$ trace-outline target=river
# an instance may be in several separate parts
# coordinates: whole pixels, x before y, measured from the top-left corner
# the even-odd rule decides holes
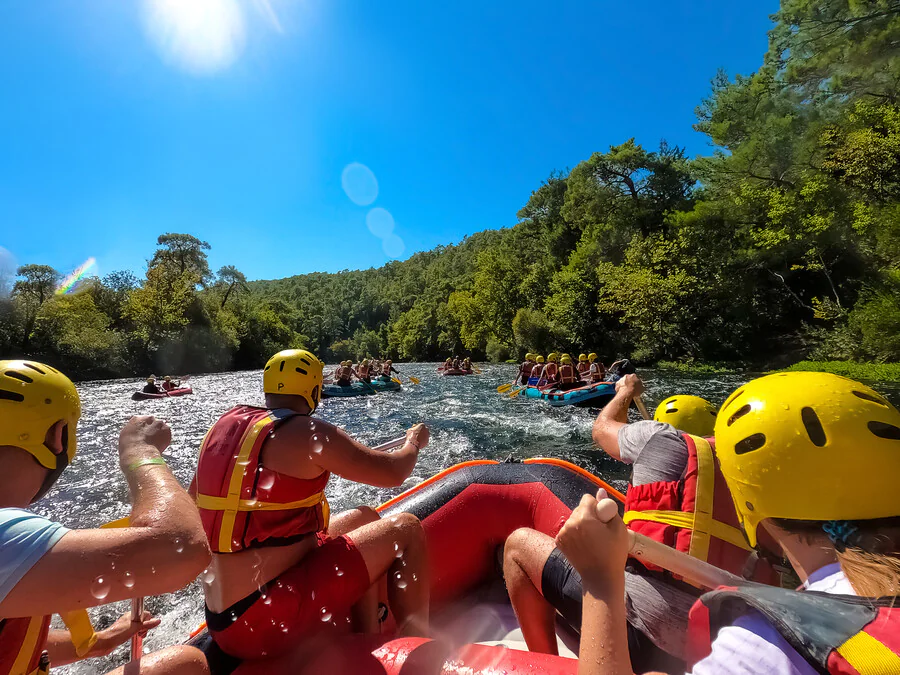
[[[590,430],[595,413],[578,408],[552,408],[542,402],[497,395],[496,387],[513,379],[514,365],[483,365],[483,374],[464,377],[439,377],[435,364],[398,364],[403,374],[420,378],[421,384],[405,386],[403,391],[348,399],[325,400],[315,415],[342,427],[359,440],[373,445],[397,437],[413,424],[424,421],[431,429],[431,443],[421,454],[413,475],[399,489],[379,489],[334,478],[326,492],[334,513],[358,504],[376,505],[442,469],[469,459],[549,456],[569,460],[624,488],[627,473],[622,466],[591,447]],[[144,383],[133,379],[88,382],[79,385],[84,415],[79,426],[79,452],[75,461],[36,510],[72,528],[89,528],[129,514],[127,485],[117,466],[117,436],[122,425],[131,415],[152,414],[165,419],[173,429],[173,441],[165,457],[181,484],[188,486],[194,471],[198,449],[205,433],[221,414],[238,403],[262,405],[261,371],[192,376],[186,383],[195,389],[192,396],[135,402],[129,396]],[[174,594],[146,599],[146,607],[163,621],[145,640],[145,648],[151,650],[179,642],[203,620],[202,595],[198,581]],[[661,399],[680,393],[701,395],[720,406],[728,394],[752,375],[691,376],[648,370],[640,372],[647,386],[646,400],[651,411]],[[107,658],[87,661],[53,671],[81,675],[104,673],[125,661],[128,648],[122,647]],[[96,627],[103,627],[129,608],[126,602],[90,610]],[[900,394],[896,385],[872,384],[897,404]]]

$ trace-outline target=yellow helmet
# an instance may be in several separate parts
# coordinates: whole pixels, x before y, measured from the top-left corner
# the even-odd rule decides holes
[[[551,362],[557,362],[559,358],[558,354],[554,352],[553,352],[548,355],[547,360]]]
[[[61,372],[47,365],[31,361],[5,360],[0,362],[0,446],[6,445],[21,448],[33,455],[39,463],[50,471],[34,501],[44,496],[75,456],[77,447],[76,430],[81,411],[80,399],[74,384]],[[46,434],[50,428],[59,421],[67,423],[63,435],[63,448],[61,454],[55,454],[45,443]]]
[[[581,354],[580,354],[578,358],[579,362],[586,362],[588,359],[587,355],[583,353]]]
[[[270,358],[265,367],[263,377],[263,383],[264,393],[269,394],[300,395],[306,400],[313,412],[319,403],[323,378],[323,363],[308,350],[282,350]]]
[[[654,420],[669,424],[676,428],[689,434],[704,437],[712,436],[714,429],[717,411],[711,403],[700,397],[689,395],[674,395],[662,401],[656,409],[654,415]]]
[[[862,520],[900,516],[900,493],[895,486],[900,470],[900,412],[874,390],[858,382],[832,374],[808,372],[790,372],[761,377],[737,389],[723,404],[715,424],[716,453],[750,545],[756,545],[758,524],[767,517],[815,521],[834,520]]]
[[[368,364],[369,366],[369,360],[366,358],[365,358],[361,361],[361,365],[367,366]]]
[[[171,376],[165,376],[164,379],[164,381],[169,382],[172,380]]]
[[[565,364],[569,365],[572,364],[572,360],[570,356],[568,355],[563,355],[560,361],[561,364]]]
[[[152,375],[146,379],[147,383],[155,383],[156,379],[156,377]]]
[[[545,363],[545,359],[542,355],[538,355],[536,358],[536,363]]]
[[[588,361],[592,363],[597,360],[598,357],[597,354],[592,352],[588,356]]]
[[[532,353],[527,353],[525,356],[525,360],[528,361],[529,361],[533,360],[534,356]]]

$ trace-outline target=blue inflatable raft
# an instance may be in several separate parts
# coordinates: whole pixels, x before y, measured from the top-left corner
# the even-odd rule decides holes
[[[601,382],[567,390],[550,389],[542,392],[541,398],[545,400],[552,406],[557,407],[570,405],[601,408],[611,401],[615,394],[615,384],[608,382]]]

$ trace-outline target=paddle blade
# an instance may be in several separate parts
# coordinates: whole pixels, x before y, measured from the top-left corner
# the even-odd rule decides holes
[[[509,398],[514,398],[520,394],[524,391],[524,388],[520,388],[509,394]]]
[[[414,384],[420,384],[420,380],[419,379],[415,377],[409,376],[408,379]]]
[[[507,392],[511,390],[512,388],[512,384],[505,384],[498,387],[497,388],[497,392],[502,394]]]
[[[393,382],[399,385],[402,385],[402,383],[398,378],[394,377],[391,378]]]

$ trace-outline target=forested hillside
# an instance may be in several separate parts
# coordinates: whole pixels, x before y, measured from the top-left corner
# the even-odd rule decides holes
[[[45,359],[83,377],[169,371],[184,372],[257,367],[276,349],[304,345],[328,359],[384,354],[403,360],[434,359],[456,351],[499,360],[531,351],[592,349],[606,358],[627,354],[639,361],[686,359],[768,364],[789,357],[900,361],[900,5],[899,1],[783,0],[761,68],[748,76],[716,75],[709,97],[698,105],[696,126],[716,148],[710,156],[688,159],[680,148],[628,138],[627,120],[622,120],[622,143],[591,155],[567,173],[552,173],[524,202],[514,228],[477,233],[463,241],[376,269],[248,282],[234,266],[212,275],[206,261],[207,244],[188,235],[164,234],[142,280],[124,271],[84,283],[77,294],[55,295],[59,273],[41,264],[25,264],[0,311],[0,353]]]

